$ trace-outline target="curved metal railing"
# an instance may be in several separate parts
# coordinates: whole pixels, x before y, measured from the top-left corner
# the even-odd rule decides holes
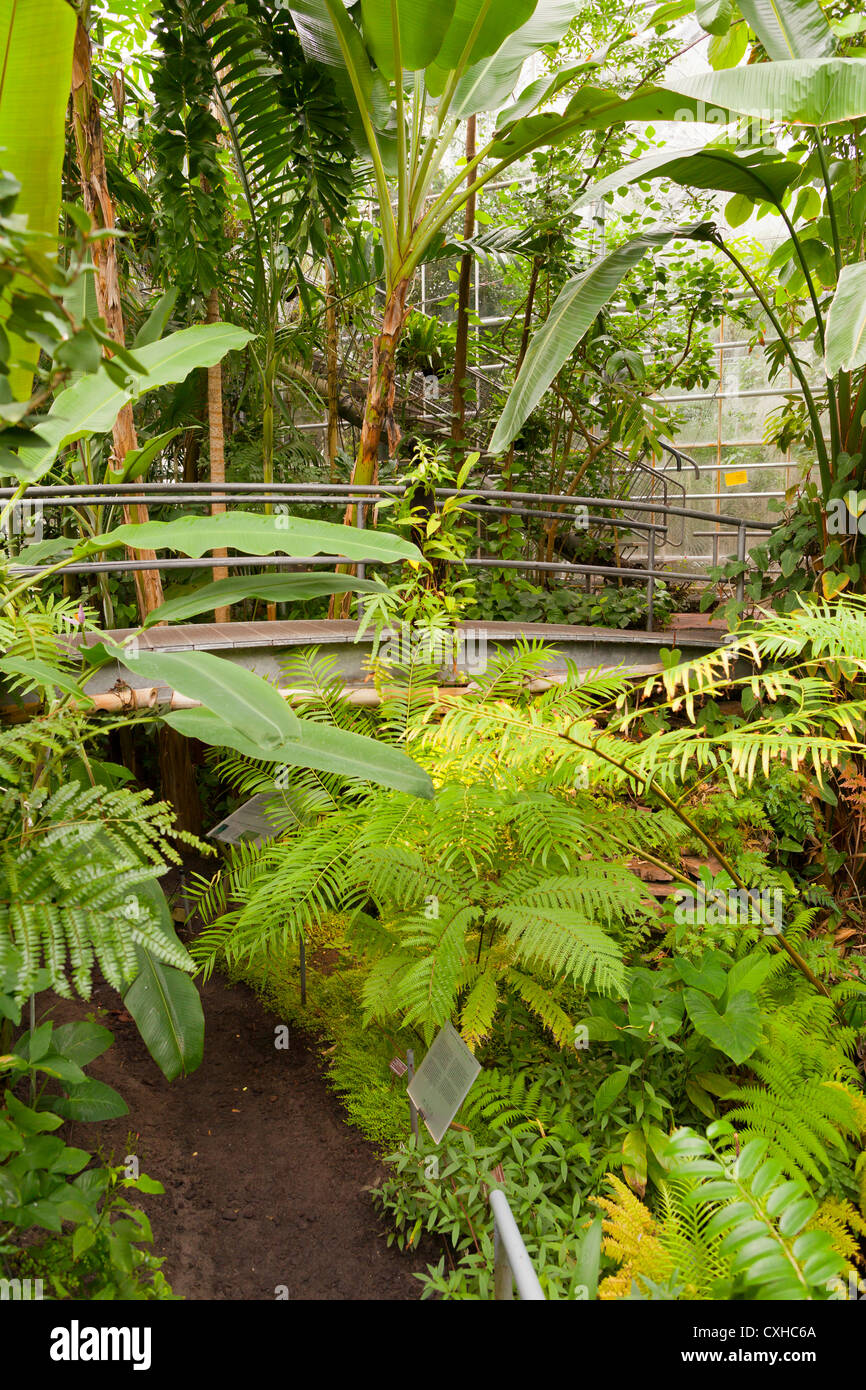
[[[668,517],[704,521],[730,530],[736,536],[736,558],[745,564],[747,531],[770,532],[774,525],[650,499],[579,496],[486,488],[435,488],[435,498],[466,497],[465,509],[478,517],[499,515],[550,520],[561,518],[564,531],[574,533],[577,508],[585,515],[585,526],[644,535],[647,548],[647,564],[611,565],[560,559],[512,558],[477,553],[464,559],[468,567],[555,573],[564,575],[645,581],[647,588],[648,610],[647,631],[651,631],[655,582],[666,579],[695,583],[715,583],[708,574],[656,564],[657,544],[667,533]],[[357,525],[364,529],[369,513],[385,498],[405,495],[406,484],[368,485],[325,483],[200,483],[154,482],[125,484],[36,485],[27,489],[26,500],[30,506],[62,511],[90,507],[147,505],[173,508],[258,506],[355,508]],[[342,562],[340,555],[284,556],[278,555],[247,555],[192,558],[119,559],[68,565],[65,573],[128,572],[143,570],[278,568],[327,567]],[[39,574],[49,566],[12,564],[18,574]],[[737,598],[743,599],[746,570],[736,580]],[[0,488],[0,502],[13,498],[13,488]],[[379,560],[357,561],[358,572],[363,574],[365,563],[382,564]],[[629,516],[616,515],[627,508]]]

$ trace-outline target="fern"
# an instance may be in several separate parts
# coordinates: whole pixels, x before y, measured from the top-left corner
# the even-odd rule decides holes
[[[54,791],[40,789],[23,796],[23,788],[5,788],[0,796],[0,973],[5,991],[20,1001],[41,988],[52,988],[65,997],[91,995],[93,967],[98,966],[109,983],[121,991],[136,972],[135,946],[146,947],[156,958],[186,971],[191,967],[186,951],[164,933],[159,913],[148,893],[138,891],[181,857],[169,842],[174,833],[171,807],[151,801],[149,793],[84,786],[73,780]],[[11,741],[0,735],[7,748]]]
[[[489,1034],[502,996],[516,993],[563,1047],[573,1038],[573,1028],[557,996],[558,985],[616,995],[624,993],[624,951],[641,940],[651,919],[641,882],[620,859],[605,832],[607,808],[585,793],[565,799],[547,791],[527,793],[484,783],[444,785],[431,802],[377,791],[357,805],[341,805],[316,824],[231,859],[219,887],[202,888],[212,913],[192,952],[210,968],[221,951],[234,963],[264,949],[281,949],[333,913],[357,912],[349,937],[366,960],[365,1007],[369,1018],[399,1017],[428,1032],[447,1018],[458,1018],[471,1046]],[[583,857],[592,851],[610,856],[605,863]],[[368,907],[372,901],[379,916],[374,925]]]

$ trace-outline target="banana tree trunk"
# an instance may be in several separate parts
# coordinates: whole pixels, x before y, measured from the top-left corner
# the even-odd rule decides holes
[[[267,349],[268,355],[263,376],[263,483],[272,484],[274,480],[274,457],[275,423],[274,398],[276,387],[276,375],[277,361],[273,335],[269,335]],[[276,621],[276,605],[270,602],[266,609],[267,621]],[[267,501],[264,506],[266,515],[273,512],[273,504]]]
[[[221,362],[207,369],[207,386],[210,463],[210,481],[212,486],[225,483],[224,427]],[[206,322],[210,324],[220,321],[219,291],[215,286],[207,299]],[[220,607],[215,610],[214,619],[218,624],[230,621],[230,608]],[[211,508],[212,516],[226,511],[224,502],[212,501]],[[213,570],[214,581],[228,577],[228,569],[220,567]],[[227,555],[226,550],[214,550],[214,556],[219,558]]]
[[[336,459],[339,447],[338,378],[338,326],[335,278],[331,258],[329,253],[325,259],[325,304],[327,395],[327,455],[331,482],[336,481]],[[330,219],[325,219],[326,234],[330,235]]]
[[[393,288],[386,302],[381,331],[374,340],[372,361],[358,456],[353,470],[352,481],[362,485],[375,483],[378,476],[379,445],[384,431],[388,437],[389,456],[393,456],[399,443],[400,432],[393,415],[396,381],[396,352],[408,312],[406,303],[410,284],[409,279],[403,279]],[[349,520],[354,521],[354,509],[350,508]]]
[[[469,306],[473,264],[472,253],[468,252],[461,257],[458,299],[454,369],[452,393],[452,440],[459,444],[464,438],[466,409],[465,389],[468,358]],[[474,192],[466,201],[464,213],[464,235],[467,240],[473,236],[475,229],[476,201]],[[472,114],[467,121],[465,152],[468,165],[474,159],[476,151],[476,117]],[[471,172],[467,177],[470,184],[473,176]]]
[[[351,481],[362,486],[377,483],[379,450],[383,431],[387,434],[390,457],[394,455],[399,444],[400,432],[393,415],[396,384],[396,352],[408,312],[406,303],[411,280],[402,278],[390,292],[387,299],[380,332],[373,341],[373,354],[359,447]],[[348,593],[341,598],[335,595],[331,600],[329,616],[349,617],[352,596]],[[344,524],[356,525],[355,507],[350,504],[344,515]],[[353,572],[353,566],[338,566],[339,573]]]
[[[90,38],[84,25],[79,18],[74,49],[72,87],[72,116],[77,156],[84,206],[97,230],[112,230],[115,224],[114,207],[107,181],[103,136],[99,106],[93,92]],[[110,336],[120,345],[126,345],[115,238],[107,237],[94,240],[91,245],[96,274],[95,285],[98,308]],[[159,570],[136,571],[135,580],[139,611],[142,619],[164,601]],[[131,404],[121,410],[113,427],[114,455],[119,464],[130,450],[138,447]],[[124,521],[144,522],[148,520],[147,507],[139,505],[132,508],[124,507]],[[146,551],[137,553],[142,560],[155,560],[155,552]]]

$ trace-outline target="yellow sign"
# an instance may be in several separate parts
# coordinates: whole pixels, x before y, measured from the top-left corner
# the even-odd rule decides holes
[[[747,483],[748,479],[746,470],[738,470],[725,473],[725,482],[726,486],[734,486]]]

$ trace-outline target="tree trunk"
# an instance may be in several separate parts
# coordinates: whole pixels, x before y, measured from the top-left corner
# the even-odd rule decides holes
[[[263,450],[263,482],[272,485],[274,478],[275,421],[274,400],[276,385],[276,374],[277,358],[273,335],[268,333],[267,356],[263,377],[263,403],[262,426]],[[266,621],[276,621],[276,603],[268,603],[266,607]],[[273,514],[273,504],[268,500],[264,505],[265,515]]]
[[[91,48],[88,32],[79,19],[73,62],[72,97],[73,121],[84,206],[97,229],[111,229],[114,225],[114,209],[107,183],[101,118],[92,87]],[[180,828],[196,833],[201,828],[201,811],[188,740],[165,725],[158,734],[164,796],[173,804]],[[126,344],[115,240],[110,237],[92,242],[98,308],[110,336],[120,345]],[[141,619],[163,603],[163,593],[159,570],[136,572],[136,589]],[[113,427],[114,453],[119,463],[137,443],[131,405],[126,405]],[[124,520],[148,521],[147,507],[124,508]],[[156,559],[155,552],[137,552],[141,559]]]
[[[202,828],[202,816],[200,799],[191,754],[190,740],[169,726],[164,724],[158,728],[158,754],[162,795],[170,801],[175,812],[178,828],[194,835],[200,835]]]
[[[383,430],[387,433],[390,457],[394,455],[399,444],[400,432],[393,415],[396,381],[396,351],[408,311],[406,302],[410,285],[409,279],[402,279],[392,290],[386,302],[381,331],[374,340],[372,360],[358,455],[352,472],[352,482],[360,485],[375,484],[378,477],[378,453]],[[352,595],[345,594],[339,604],[341,617],[349,617]],[[356,525],[355,507],[350,504],[344,515],[344,524]],[[338,595],[331,599],[329,616],[335,617]],[[353,572],[353,566],[338,566],[339,573]]]
[[[327,394],[327,440],[326,449],[329,466],[329,477],[332,482],[336,481],[336,458],[339,446],[338,382],[338,329],[334,274],[330,254],[325,255],[325,303]],[[330,238],[330,219],[325,220],[326,235]]]
[[[107,182],[102,126],[98,103],[93,93],[90,38],[84,25],[79,18],[74,49],[72,85],[73,124],[84,206],[97,230],[112,230],[115,224],[114,209]],[[121,346],[126,345],[115,238],[107,237],[91,242],[91,251],[96,272],[95,285],[99,311],[106,324],[108,334]],[[136,571],[135,584],[141,619],[163,602],[163,594],[159,570]],[[121,464],[129,450],[138,447],[131,404],[123,407],[113,427],[114,456]],[[124,521],[147,522],[147,507],[138,505],[123,510]],[[156,559],[154,551],[137,552],[142,560]]]
[[[454,372],[452,394],[452,438],[457,444],[464,439],[466,409],[465,388],[468,354],[469,307],[473,262],[472,253],[466,252],[461,259],[458,298]],[[475,232],[476,197],[474,193],[466,201],[464,213],[464,236],[468,240]],[[467,163],[471,162],[476,152],[476,116],[468,117],[465,148]],[[470,173],[467,177],[470,185],[475,174]]]
[[[210,458],[210,481],[213,486],[225,483],[224,429],[222,381],[222,367],[220,362],[207,369],[207,391]],[[208,324],[220,321],[219,290],[215,287],[208,296],[206,318]],[[230,622],[230,607],[217,607],[214,616],[215,623]],[[223,514],[226,509],[224,502],[212,501],[211,515]],[[213,570],[213,581],[228,578],[228,569],[220,567]],[[217,557],[226,557],[227,550],[216,550],[212,553]]]

